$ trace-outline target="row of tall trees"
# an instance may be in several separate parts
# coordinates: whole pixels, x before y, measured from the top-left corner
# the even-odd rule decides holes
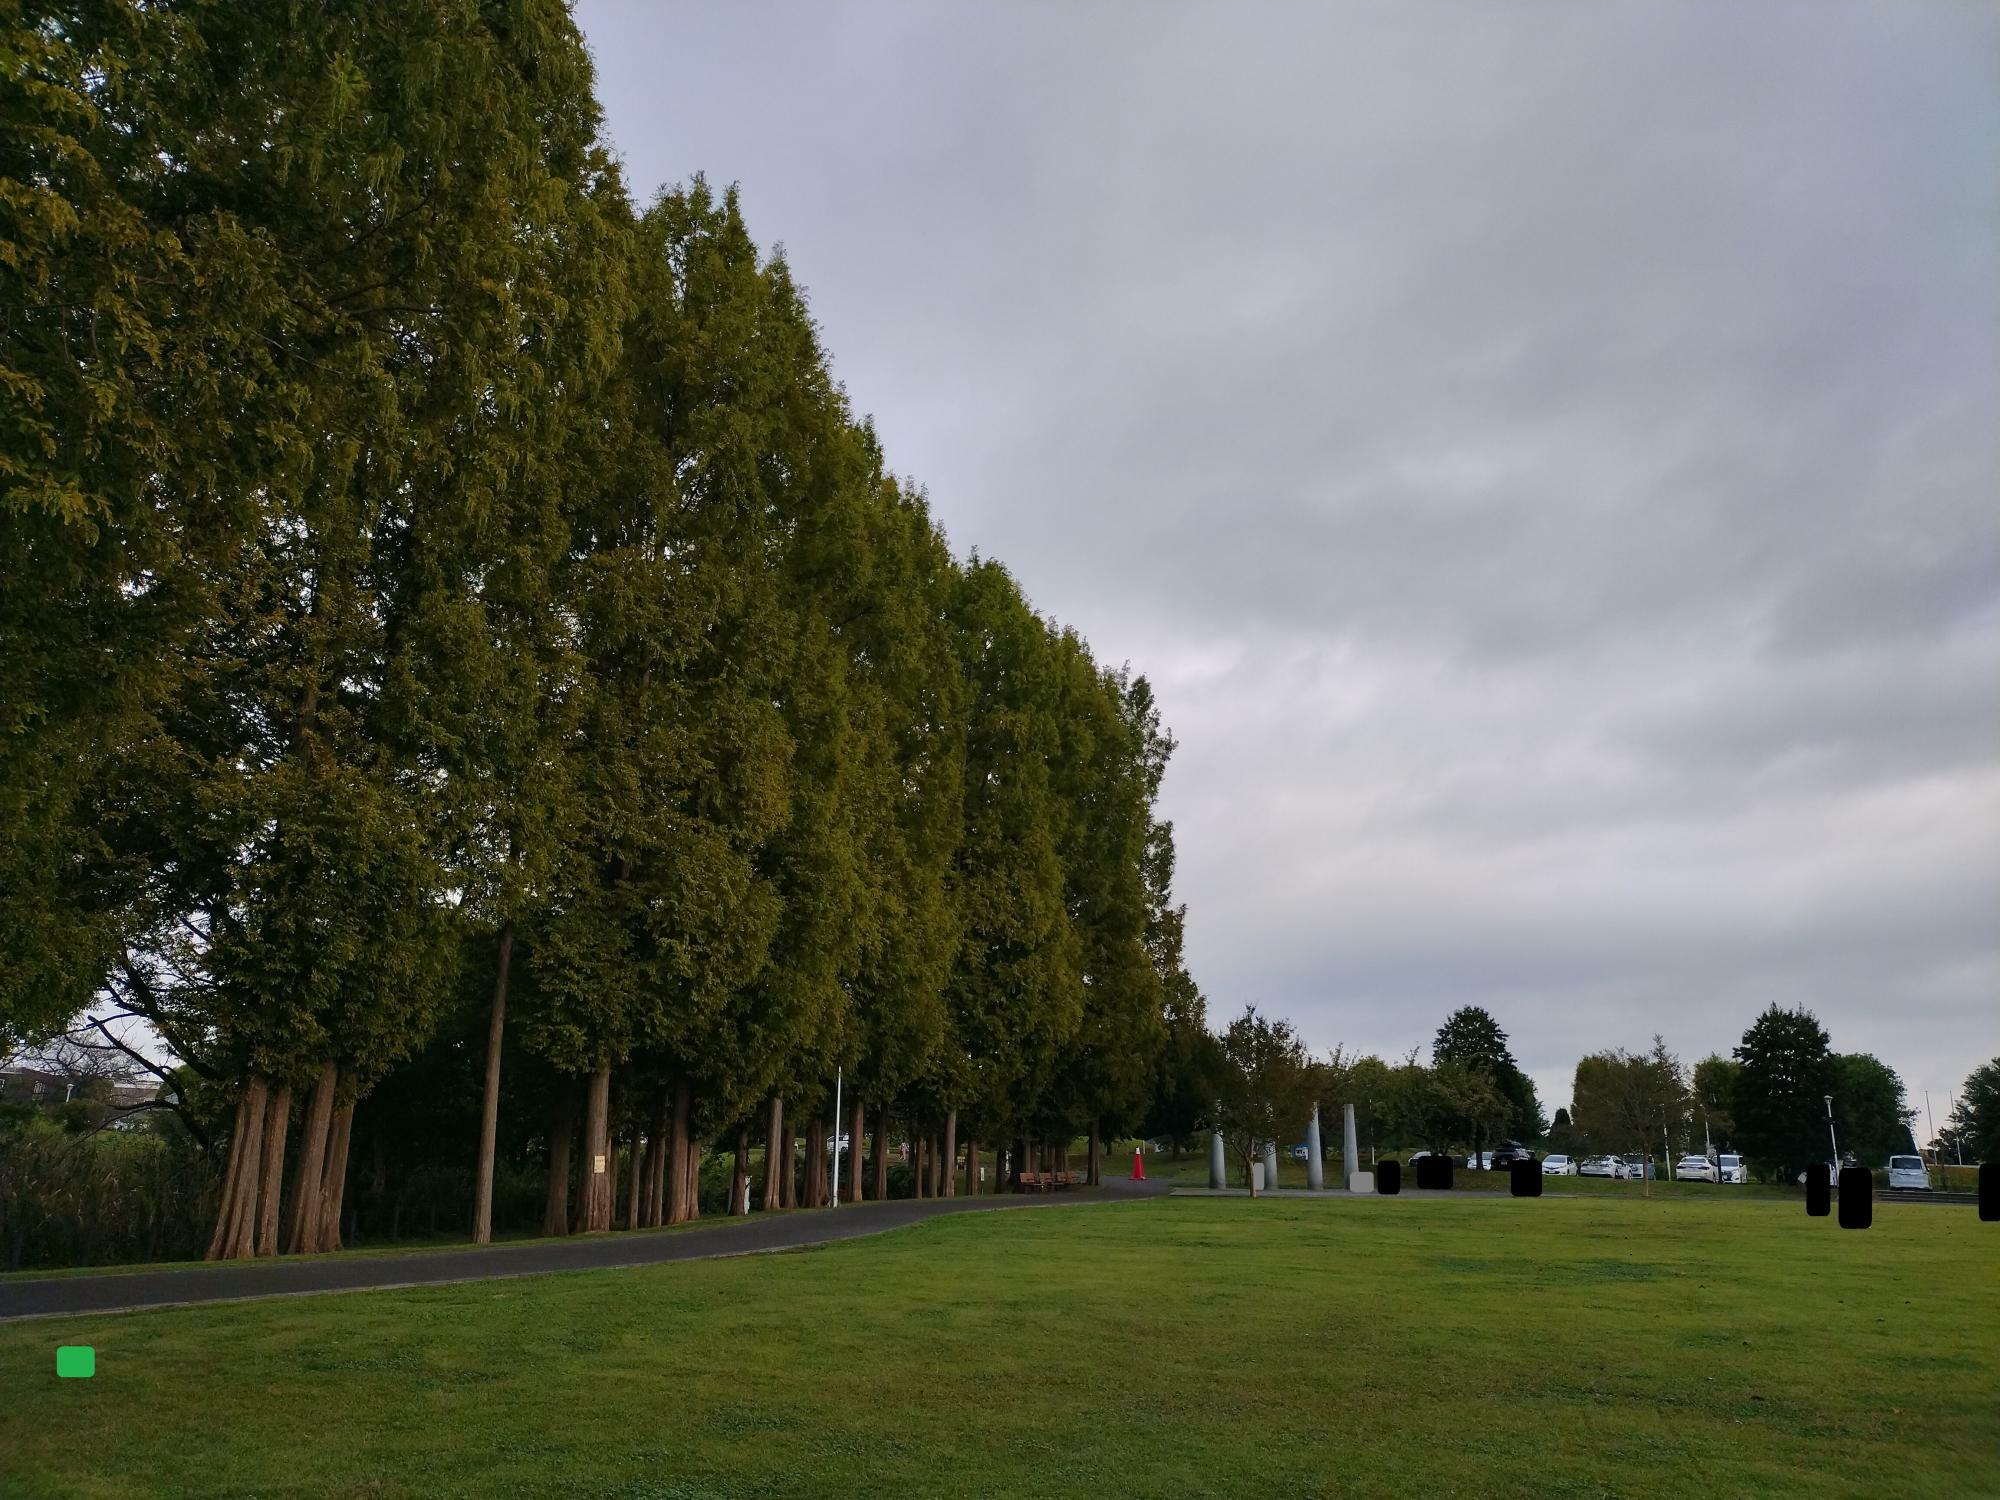
[[[1170,828],[1153,811],[1171,746],[1146,681],[1096,663],[1083,639],[1037,615],[1000,563],[958,559],[832,379],[804,299],[782,259],[759,255],[737,202],[697,181],[636,212],[601,138],[587,55],[560,0],[310,6],[71,0],[12,11],[0,111],[0,300],[7,308],[0,445],[0,1034],[46,1036],[86,1006],[145,1018],[207,1097],[231,1100],[212,1257],[337,1247],[356,1129],[357,1109],[400,1072],[478,1063],[472,1234],[487,1238],[500,1143],[546,1153],[548,1231],[610,1228],[621,1139],[630,1223],[686,1218],[704,1144],[734,1152],[731,1207],[749,1208],[751,1138],[766,1146],[761,1203],[814,1202],[817,1146],[844,1071],[853,1143],[877,1142],[869,1187],[882,1190],[885,1110],[948,1163],[979,1145],[1127,1128],[1158,1103],[1170,1047],[1202,1027],[1200,995],[1183,969]]]

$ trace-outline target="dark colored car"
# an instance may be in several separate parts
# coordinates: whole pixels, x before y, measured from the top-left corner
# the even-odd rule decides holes
[[[1515,1141],[1504,1141],[1495,1148],[1491,1155],[1491,1169],[1495,1171],[1508,1171],[1515,1161],[1534,1161],[1534,1154],[1530,1149]]]

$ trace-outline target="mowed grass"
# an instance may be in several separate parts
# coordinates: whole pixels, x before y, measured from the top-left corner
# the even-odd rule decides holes
[[[584,1497],[947,1496],[1936,1496],[2000,1495],[2000,1229],[1959,1208],[1879,1206],[1873,1230],[1848,1233],[1780,1202],[1403,1198],[1347,1200],[1171,1199],[960,1216],[822,1250],[622,1271],[0,1325],[0,1494],[12,1496],[580,1496]],[[65,1342],[97,1347],[95,1379],[57,1381],[53,1350]]]

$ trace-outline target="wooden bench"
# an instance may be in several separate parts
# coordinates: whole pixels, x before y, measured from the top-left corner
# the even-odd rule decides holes
[[[1018,1177],[1019,1190],[1025,1192],[1044,1192],[1076,1187],[1082,1184],[1084,1174],[1073,1172],[1040,1172],[1022,1171]]]

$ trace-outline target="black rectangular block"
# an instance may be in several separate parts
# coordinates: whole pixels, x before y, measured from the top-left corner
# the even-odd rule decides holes
[[[1824,1217],[1830,1212],[1831,1183],[1829,1165],[1823,1162],[1815,1162],[1809,1165],[1806,1175],[1806,1210],[1809,1216]]]
[[[1838,1222],[1843,1229],[1866,1229],[1872,1225],[1872,1200],[1873,1178],[1869,1168],[1857,1166],[1843,1168],[1839,1177],[1839,1205]]]

